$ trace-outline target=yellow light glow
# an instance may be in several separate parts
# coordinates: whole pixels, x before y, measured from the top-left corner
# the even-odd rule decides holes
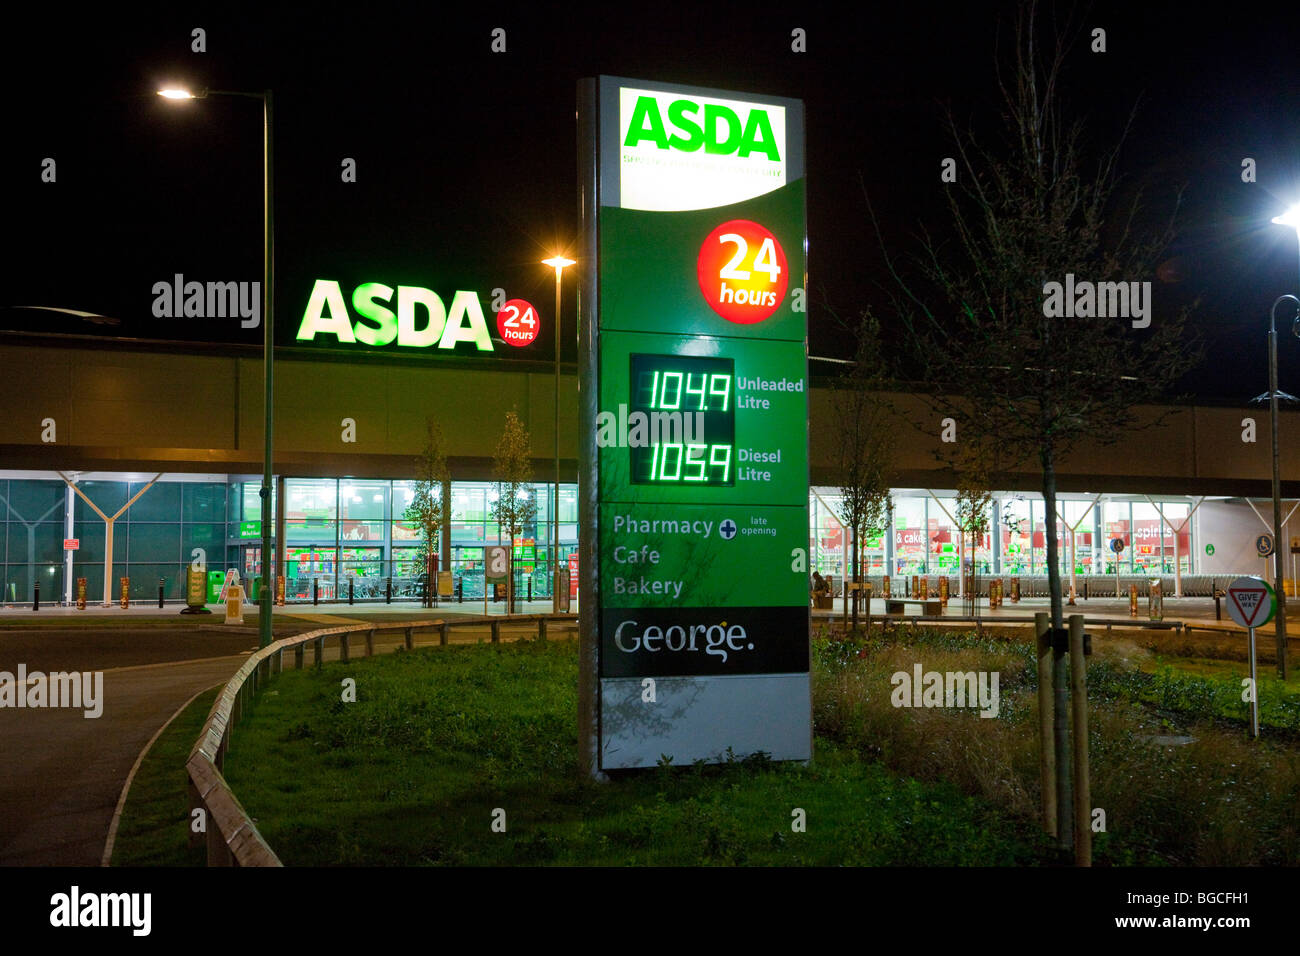
[[[170,88],[157,91],[160,96],[170,99],[190,99],[194,98],[192,93],[187,90],[175,88]]]
[[[548,259],[543,260],[543,264],[559,269],[575,264],[575,261],[558,255]]]

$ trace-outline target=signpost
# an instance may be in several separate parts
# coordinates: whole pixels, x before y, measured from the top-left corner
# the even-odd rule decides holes
[[[1258,687],[1256,673],[1256,629],[1271,621],[1276,611],[1276,596],[1272,587],[1262,578],[1248,576],[1236,579],[1227,588],[1227,605],[1230,617],[1238,624],[1248,629],[1250,670],[1252,736],[1257,738],[1259,734],[1258,705]]]
[[[580,477],[582,653],[580,696],[581,759],[588,771],[653,766],[666,755],[679,765],[763,752],[780,761],[812,758],[808,595],[808,406],[803,105],[795,100],[607,77],[582,81],[579,104],[587,269],[580,327],[581,371],[580,460],[589,464]]]
[[[1124,549],[1125,545],[1123,539],[1119,538],[1115,538],[1110,540],[1110,548],[1115,555],[1115,563],[1117,586],[1117,599],[1121,598],[1120,571],[1119,556]]]

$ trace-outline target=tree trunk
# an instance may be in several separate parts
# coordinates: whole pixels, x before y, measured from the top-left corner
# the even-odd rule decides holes
[[[1068,851],[1073,845],[1073,792],[1071,778],[1071,753],[1069,743],[1069,699],[1068,650],[1059,641],[1054,643],[1053,654],[1052,680],[1054,703],[1053,728],[1053,747],[1056,761],[1057,819],[1057,846]],[[1042,447],[1043,489],[1048,571],[1052,627],[1059,631],[1063,626],[1062,592],[1058,556],[1056,513],[1057,504],[1054,448],[1049,438]],[[1046,675],[1039,674],[1039,680],[1046,679]]]
[[[859,562],[859,534],[858,527],[855,523],[852,529],[852,540],[851,577],[854,584],[859,582],[860,567]],[[858,610],[859,590],[853,590],[851,599],[852,605],[852,628],[855,633],[858,626]]]

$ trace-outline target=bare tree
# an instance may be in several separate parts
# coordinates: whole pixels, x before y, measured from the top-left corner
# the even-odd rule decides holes
[[[841,502],[837,516],[848,534],[851,553],[850,570],[852,582],[860,585],[862,578],[860,568],[862,536],[887,531],[893,508],[891,489],[894,436],[890,423],[894,417],[882,391],[886,383],[885,365],[880,352],[879,324],[869,312],[863,314],[855,330],[856,346],[854,361],[833,383],[833,422],[838,451],[837,470]],[[858,627],[858,601],[854,592],[852,628]]]
[[[1016,47],[1012,77],[998,76],[1004,100],[1005,144],[999,151],[986,147],[947,114],[957,156],[957,181],[946,186],[955,242],[943,245],[925,234],[913,277],[906,278],[886,248],[884,256],[900,290],[892,297],[896,312],[908,330],[920,378],[932,386],[927,398],[938,413],[956,420],[958,442],[991,446],[1008,466],[1037,457],[1046,514],[1056,514],[1056,475],[1059,459],[1082,441],[1111,444],[1127,430],[1158,423],[1140,418],[1140,405],[1159,401],[1200,356],[1185,323],[1190,306],[1147,320],[1132,318],[1131,283],[1149,282],[1161,253],[1173,239],[1173,217],[1153,229],[1141,189],[1122,194],[1116,165],[1123,138],[1089,170],[1083,121],[1064,118],[1057,94],[1067,50],[1080,33],[1077,23],[1058,27],[1045,56],[1038,39],[1037,2],[1024,3],[1015,23]],[[1073,282],[1067,275],[1088,282],[1093,294],[1102,283],[1122,283],[1128,315],[1108,315],[1091,293],[1082,314],[1067,319],[1055,314],[1050,284]],[[1046,535],[1053,625],[1062,626],[1061,595],[1056,536]],[[1120,286],[1105,286],[1108,303],[1120,303]]]
[[[1058,462],[1082,440],[1104,444],[1116,441],[1127,430],[1160,422],[1140,417],[1139,406],[1159,401],[1199,357],[1185,323],[1191,306],[1154,315],[1149,293],[1160,255],[1171,241],[1180,192],[1173,195],[1170,216],[1156,223],[1140,189],[1121,188],[1117,160],[1136,108],[1114,146],[1093,152],[1082,119],[1067,117],[1059,95],[1067,54],[1085,35],[1077,18],[1047,23],[1035,0],[1025,0],[1015,18],[1009,70],[998,64],[1003,124],[1001,141],[989,146],[948,112],[947,125],[953,139],[955,180],[946,183],[952,240],[943,244],[925,232],[907,275],[880,242],[895,282],[894,309],[909,332],[918,378],[930,383],[929,399],[937,415],[955,419],[958,441],[993,446],[1010,465],[1036,457],[1049,528],[1046,538],[1052,627],[1063,627],[1062,594],[1055,523]],[[1065,655],[1057,654],[1053,674],[1059,710],[1064,710]],[[1067,847],[1071,813],[1067,798],[1057,807],[1063,821],[1058,836]],[[1083,282],[1074,298],[1068,295],[1076,277]],[[1061,779],[1069,773],[1068,761],[1057,763]],[[1057,746],[1067,731],[1059,724]]]
[[[403,518],[414,525],[419,534],[420,545],[417,554],[427,576],[427,584],[423,598],[424,606],[431,607],[436,586],[439,550],[439,538],[443,516],[442,488],[450,476],[445,456],[441,426],[430,416],[426,421],[426,438],[423,450],[417,458],[413,498],[404,511]]]
[[[496,447],[493,462],[494,492],[496,496],[491,511],[501,530],[506,533],[510,547],[507,597],[509,612],[514,612],[513,572],[514,538],[528,525],[535,523],[537,511],[536,495],[532,486],[533,476],[530,437],[513,409],[507,413],[504,431]]]

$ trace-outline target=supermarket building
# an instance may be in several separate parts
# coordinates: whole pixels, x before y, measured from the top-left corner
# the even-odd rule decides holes
[[[113,595],[120,575],[128,577],[132,601],[156,600],[160,579],[169,601],[183,598],[184,569],[200,547],[210,569],[237,568],[245,578],[261,573],[262,350],[5,332],[0,338],[0,406],[0,560],[4,604],[29,603],[38,582],[43,602],[71,601],[75,579],[85,578],[91,601],[104,592],[106,521],[130,502],[113,523]],[[571,363],[560,378],[558,542],[552,542],[555,379],[552,364],[462,348],[437,357],[277,348],[275,366],[275,547],[284,565],[287,601],[384,598],[391,577],[394,600],[415,595],[417,534],[403,518],[428,415],[436,417],[443,429],[450,473],[441,560],[467,599],[483,596],[483,548],[503,542],[491,514],[491,458],[508,410],[515,409],[531,435],[538,520],[516,542],[518,589],[549,597],[547,565],[554,544],[563,562],[577,550],[577,379]],[[1272,574],[1254,545],[1272,522],[1267,409],[1244,407],[1182,407],[1160,428],[1129,433],[1117,445],[1080,449],[1060,465],[1058,533],[1077,574],[1129,574]],[[935,462],[940,426],[913,428],[935,417],[918,397],[896,394],[898,449],[894,519],[888,532],[864,544],[864,569],[870,574],[957,574],[960,554],[952,476]],[[1008,476],[995,495],[992,528],[975,550],[977,570],[1001,574],[1045,574],[1047,526],[1035,472]],[[841,579],[847,558],[845,536],[837,520],[832,395],[818,376],[833,366],[810,362],[810,568]],[[1300,412],[1287,411],[1279,419],[1284,517],[1300,497]],[[1300,537],[1300,513],[1292,513],[1283,534],[1289,578],[1295,578],[1291,539]],[[1244,419],[1256,421],[1257,442],[1243,441]],[[1117,558],[1109,543],[1118,538],[1126,545]]]

